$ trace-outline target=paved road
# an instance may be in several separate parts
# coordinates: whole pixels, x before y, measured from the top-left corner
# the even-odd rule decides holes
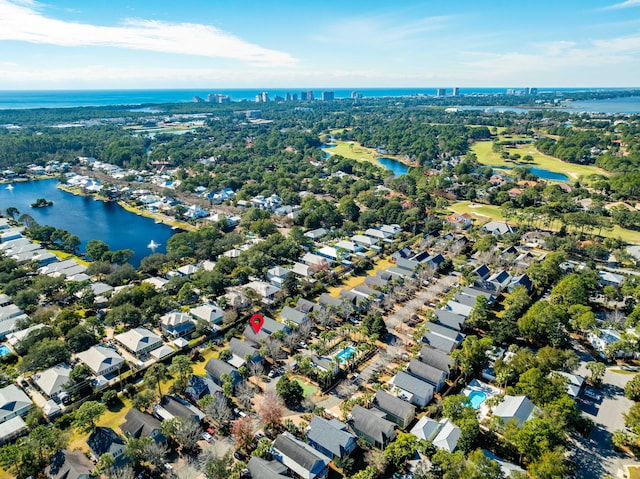
[[[633,402],[624,397],[624,386],[634,376],[629,374],[621,374],[611,371],[618,368],[608,368],[603,379],[602,401],[595,401],[585,397],[578,399],[578,405],[585,414],[594,421],[595,426],[588,438],[575,437],[574,442],[573,459],[578,465],[577,477],[585,479],[598,479],[608,475],[622,479],[625,465],[640,465],[638,461],[627,455],[614,451],[611,439],[613,432],[619,429],[624,429],[624,419],[623,414],[632,406]],[[574,348],[580,356],[580,365],[576,373],[586,377],[590,373],[586,368],[586,363],[594,359],[579,345],[574,344]]]

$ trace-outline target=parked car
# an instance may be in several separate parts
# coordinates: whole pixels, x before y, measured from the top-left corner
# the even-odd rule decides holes
[[[602,396],[598,393],[590,389],[585,389],[584,393],[585,395],[586,396],[592,399],[597,401],[601,401],[602,400]]]
[[[211,434],[210,434],[206,431],[201,434],[202,439],[203,439],[208,442],[211,442],[212,438]]]

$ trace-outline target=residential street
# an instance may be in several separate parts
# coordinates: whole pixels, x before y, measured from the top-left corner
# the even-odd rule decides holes
[[[578,466],[576,477],[587,479],[597,479],[609,475],[621,479],[625,473],[625,465],[640,465],[640,462],[625,454],[616,452],[613,448],[611,437],[614,431],[625,427],[623,413],[629,410],[633,402],[624,397],[624,386],[634,376],[630,374],[622,374],[611,371],[619,367],[609,367],[605,373],[602,390],[598,392],[604,397],[600,402],[584,397],[578,399],[578,405],[581,410],[596,423],[588,439],[576,435],[572,458]],[[579,345],[574,344],[574,349],[580,356],[580,365],[576,373],[587,378],[590,374],[585,364],[594,359]]]

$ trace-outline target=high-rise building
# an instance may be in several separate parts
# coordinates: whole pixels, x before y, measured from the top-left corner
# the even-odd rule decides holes
[[[446,96],[446,88],[438,88],[437,91],[437,97],[442,97]]]
[[[363,98],[363,94],[361,92],[353,91],[351,93],[351,98],[354,99],[361,99]]]
[[[305,91],[301,92],[301,100],[304,101],[313,101],[314,99],[314,95],[313,91],[309,90],[310,91]]]
[[[285,100],[286,102],[290,102],[292,99],[291,95],[288,91],[285,95]]]
[[[198,96],[194,96],[193,98],[193,102],[198,103],[203,103],[204,101],[204,99]]]
[[[334,92],[332,91],[323,91],[322,94],[321,99],[322,97],[322,101],[330,101],[334,100]]]
[[[231,103],[231,97],[227,95],[219,94],[221,93],[218,93],[214,94],[209,94],[207,98],[207,101],[211,103],[217,103],[222,104]]]
[[[525,90],[525,93],[528,95],[537,95],[537,88],[529,87],[528,86]]]
[[[292,96],[292,101],[298,101],[298,95],[297,93],[293,93]]]
[[[458,87],[454,87],[453,90],[452,95],[455,96],[459,96],[459,89]]]

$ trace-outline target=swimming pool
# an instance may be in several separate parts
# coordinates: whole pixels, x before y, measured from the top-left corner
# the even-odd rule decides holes
[[[0,345],[0,357],[13,353],[12,352],[6,345]]]
[[[335,357],[339,358],[340,363],[343,363],[349,359],[355,354],[357,350],[353,347],[352,346],[348,346],[337,353],[336,353]]]
[[[487,395],[483,392],[481,391],[477,391],[473,390],[475,391],[471,391],[468,397],[469,399],[468,401],[472,408],[476,410],[479,409],[483,402],[487,399]]]

